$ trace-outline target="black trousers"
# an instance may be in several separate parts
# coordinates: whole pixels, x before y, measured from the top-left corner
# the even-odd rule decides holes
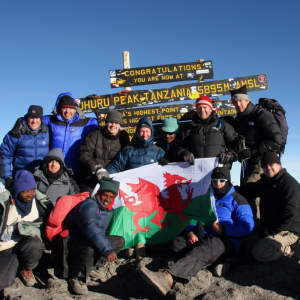
[[[23,268],[26,270],[30,270],[34,269],[37,265],[45,249],[44,245],[40,239],[36,237],[27,237],[23,239],[13,247],[6,250],[0,251],[0,290],[13,284],[15,280],[18,268],[19,267]]]
[[[205,235],[193,248],[189,246],[185,237],[181,236],[176,237],[173,241],[173,250],[178,253],[180,253],[183,257],[176,262],[169,262],[169,271],[173,276],[190,280],[194,276],[201,270],[206,266],[212,264],[218,259],[224,259],[236,254],[236,250],[233,242],[227,238],[209,235]]]
[[[108,261],[86,238],[80,238],[68,243],[68,256],[69,274],[69,278],[73,279],[73,278],[77,277],[78,273],[81,272],[86,275],[87,279],[93,267],[97,265],[100,258],[103,262]],[[125,242],[124,238],[120,236],[114,236],[112,235],[107,237],[115,253],[119,253],[123,249]]]

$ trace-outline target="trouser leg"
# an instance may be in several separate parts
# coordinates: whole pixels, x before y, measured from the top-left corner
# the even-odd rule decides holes
[[[17,255],[14,250],[15,247],[9,249],[1,251],[0,252],[0,291],[6,287],[7,287],[13,284],[16,278],[17,271],[19,266],[19,263]]]
[[[252,253],[252,249],[257,240],[258,240],[260,231],[260,212],[259,210],[260,198],[258,197],[250,199],[247,198],[252,210],[255,222],[255,226],[252,232],[249,236],[244,237],[243,240],[240,253],[247,261],[252,261],[253,259]],[[258,165],[250,165],[246,167],[245,177],[241,179],[241,185],[242,185],[249,182],[255,182],[261,179],[260,175],[264,172],[263,171],[259,163]]]
[[[203,239],[200,240],[198,244],[194,247],[182,258],[175,263],[173,262],[169,262],[169,271],[171,275],[182,278],[190,280],[190,278],[194,276],[201,270],[206,266],[213,263],[218,259],[224,259],[233,255],[236,254],[235,246],[234,246],[233,242],[228,239],[220,237],[206,235]]]
[[[269,236],[258,240],[255,244],[252,251],[253,257],[257,260],[263,262],[270,261],[274,261],[282,257],[282,256],[291,254],[291,246],[298,241],[299,237],[288,231],[284,231],[274,236]]]
[[[45,246],[41,240],[39,238],[35,237],[29,237],[22,239],[17,245],[17,253],[20,266],[26,270],[31,270],[35,268],[38,264],[39,261],[42,256],[44,249],[45,251]]]
[[[86,239],[80,238],[68,243],[68,256],[69,274],[69,278],[72,279],[77,277],[79,272],[81,272],[88,278],[93,266],[99,259],[101,255]]]

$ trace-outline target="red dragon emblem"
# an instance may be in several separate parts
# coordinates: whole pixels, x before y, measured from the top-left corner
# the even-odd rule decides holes
[[[189,186],[191,179],[189,180],[176,174],[172,175],[166,172],[163,175],[165,179],[164,184],[165,189],[163,193],[169,195],[166,199],[162,194],[158,186],[146,180],[139,178],[139,184],[134,184],[126,183],[132,188],[132,192],[136,193],[138,197],[128,195],[120,189],[120,198],[122,198],[127,208],[131,211],[137,213],[132,216],[136,230],[133,234],[139,232],[147,232],[152,229],[148,225],[143,228],[139,225],[139,219],[147,217],[157,211],[151,222],[157,225],[161,228],[171,225],[171,220],[163,223],[162,222],[165,217],[165,213],[177,214],[180,217],[181,221],[187,219],[188,216],[184,217],[181,212],[188,206],[192,199],[193,189]],[[185,190],[188,196],[186,201],[183,203],[182,196],[178,188]]]

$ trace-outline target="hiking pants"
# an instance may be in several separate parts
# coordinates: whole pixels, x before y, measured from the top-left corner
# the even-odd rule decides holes
[[[169,267],[168,269],[169,273],[176,277],[183,278],[189,280],[194,276],[201,270],[206,266],[212,264],[218,259],[225,259],[231,256],[236,254],[236,250],[233,242],[228,239],[224,237],[221,237],[209,235],[205,235],[194,247],[190,247],[187,243],[185,237],[181,236],[176,237],[173,241],[173,250],[177,252],[185,253],[184,256],[175,263],[172,261],[168,263]]]
[[[15,280],[18,269],[18,267],[24,268],[26,270],[32,270],[37,266],[40,259],[45,249],[44,245],[40,239],[36,237],[27,237],[18,242],[14,247],[1,251],[0,252],[0,290],[13,284]]]
[[[291,246],[298,241],[299,237],[292,233],[288,231],[283,231],[278,234],[274,236],[269,236],[258,240],[255,244],[252,250],[252,254],[254,258],[258,261],[264,262],[277,260],[283,256],[291,254]]]
[[[79,272],[81,272],[85,275],[87,279],[93,267],[96,266],[100,258],[104,262],[108,261],[87,239],[83,238],[80,238],[68,243],[68,256],[69,274],[69,278],[72,279],[77,277]],[[123,237],[111,235],[107,237],[113,249],[116,254],[120,252],[124,248],[125,241]]]

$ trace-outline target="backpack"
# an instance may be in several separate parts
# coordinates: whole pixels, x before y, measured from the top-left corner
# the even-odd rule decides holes
[[[286,113],[283,108],[276,100],[267,98],[260,98],[258,104],[255,105],[259,108],[257,112],[262,111],[260,110],[265,109],[272,113],[280,129],[282,137],[281,153],[284,153],[285,146],[287,142],[288,128],[289,130],[285,114]]]
[[[88,192],[78,194],[74,195],[69,195],[61,197],[57,202],[55,206],[51,212],[46,224],[45,232],[48,239],[52,241],[56,239],[60,236],[64,238],[69,235],[69,230],[65,227],[64,221],[70,211],[76,206],[80,203],[85,200],[90,196]]]

